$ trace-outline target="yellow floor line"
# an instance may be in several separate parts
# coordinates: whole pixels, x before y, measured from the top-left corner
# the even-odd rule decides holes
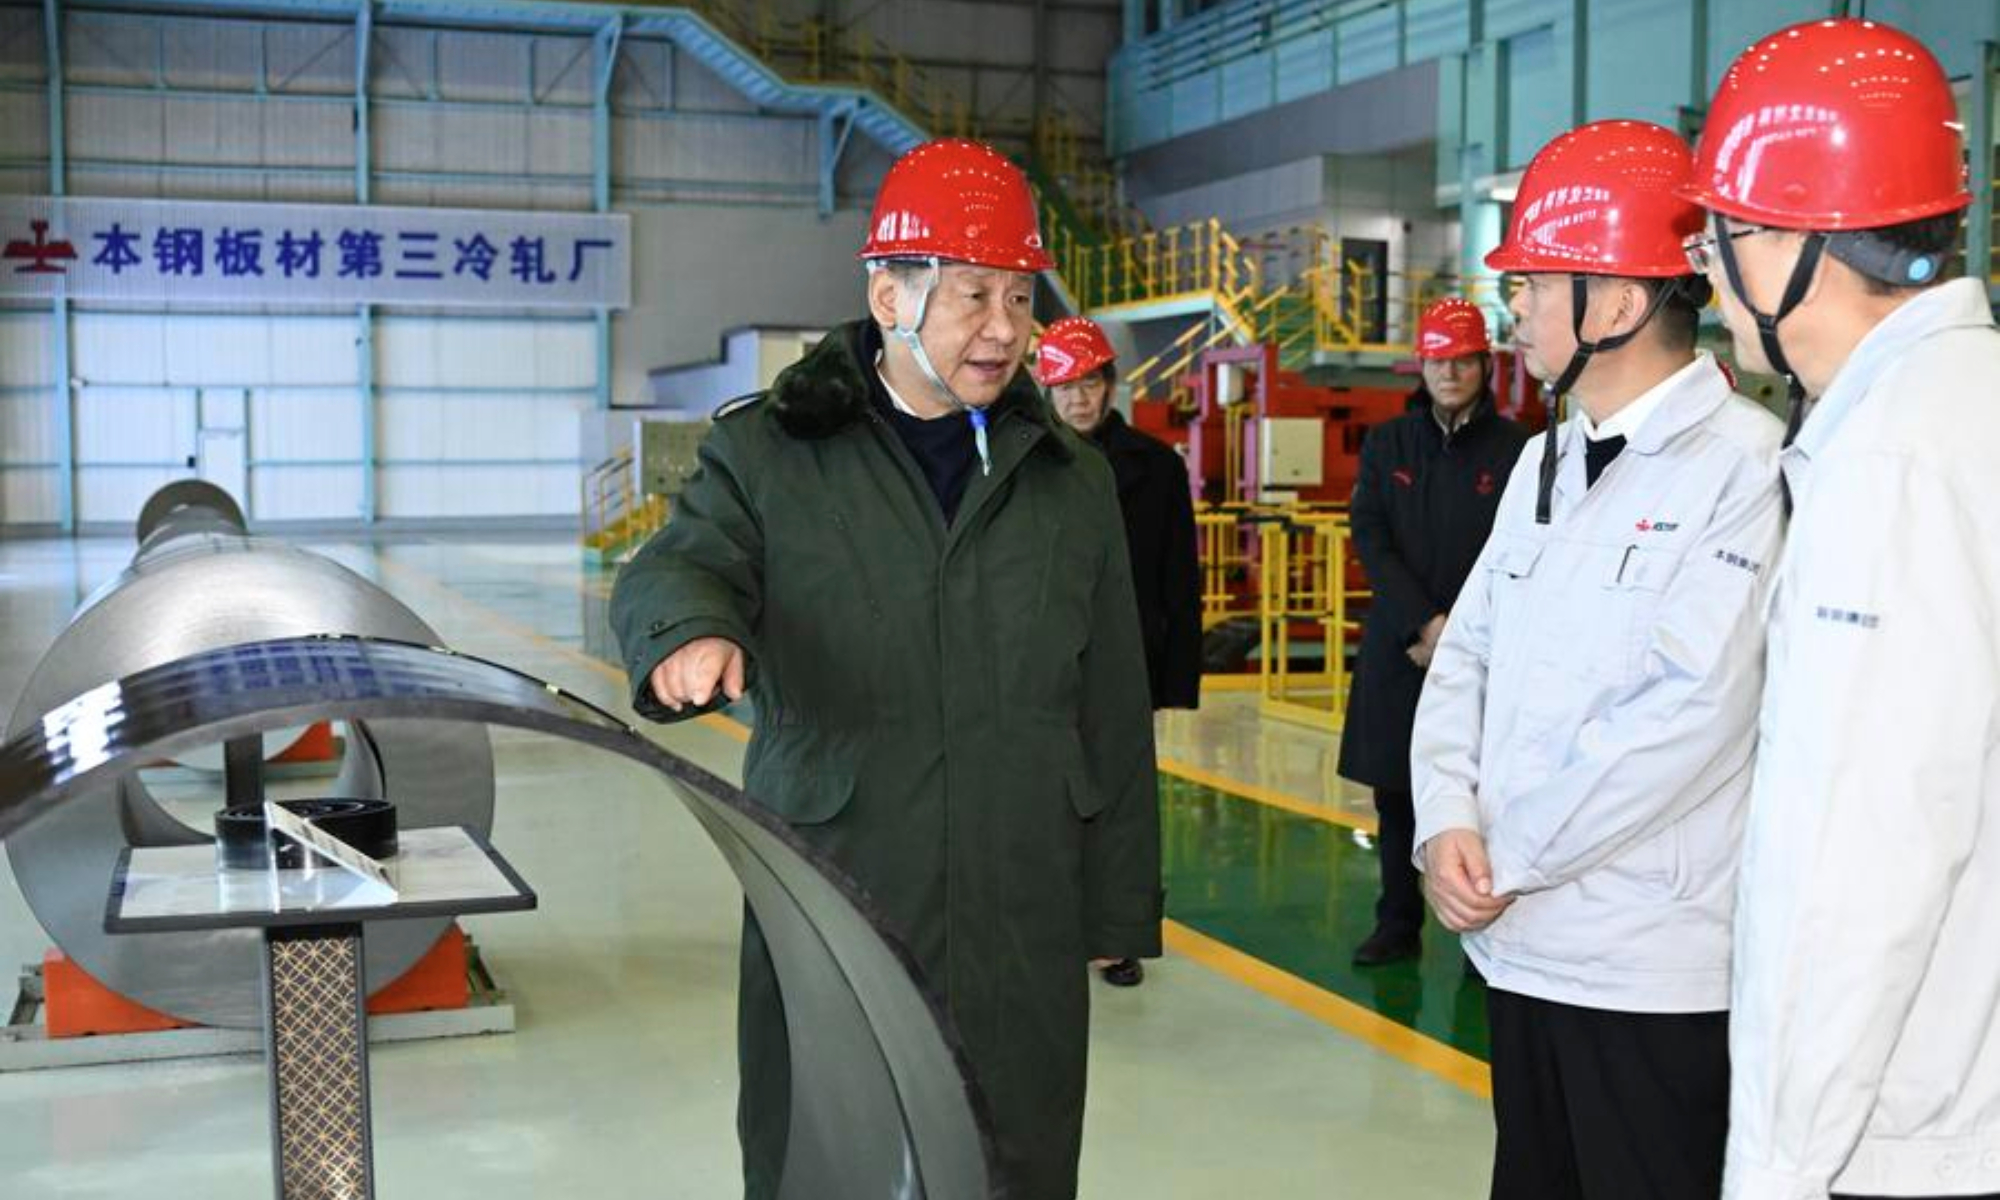
[[[1378,830],[1378,819],[1371,814],[1353,812],[1309,800],[1273,789],[1245,782],[1174,759],[1160,758],[1156,762],[1160,770],[1191,782],[1247,800],[1309,818],[1373,834]]]
[[[1403,1062],[1442,1079],[1480,1098],[1491,1098],[1490,1068],[1479,1060],[1346,999],[1311,984],[1174,921],[1164,922],[1165,945],[1169,950],[1326,1025],[1365,1042]]]

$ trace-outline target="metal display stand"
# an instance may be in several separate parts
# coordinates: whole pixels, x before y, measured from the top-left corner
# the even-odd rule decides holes
[[[374,1196],[362,922],[529,910],[538,898],[489,843],[464,827],[404,830],[394,868],[398,895],[393,903],[380,903],[351,876],[333,867],[278,871],[217,871],[214,848],[205,845],[127,849],[116,864],[104,925],[107,933],[123,935],[242,928],[263,930],[263,1009],[276,1193],[280,1200],[369,1200]]]

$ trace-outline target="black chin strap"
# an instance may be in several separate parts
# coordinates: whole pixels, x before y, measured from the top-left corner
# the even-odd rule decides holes
[[[1738,300],[1756,323],[1762,349],[1773,370],[1786,377],[1788,393],[1786,431],[1782,447],[1791,447],[1802,428],[1805,416],[1805,388],[1785,356],[1778,333],[1778,324],[1803,301],[1826,245],[1826,235],[1818,232],[1808,234],[1793,269],[1776,312],[1769,314],[1758,311],[1748,296],[1731,238],[1726,231],[1716,241],[1728,281]],[[1789,484],[1781,478],[1785,512],[1790,516],[1793,505]]]
[[[1684,285],[1683,279],[1672,280],[1660,293],[1632,329],[1594,342],[1584,339],[1583,332],[1588,303],[1588,276],[1572,275],[1572,326],[1577,348],[1569,363],[1556,380],[1544,386],[1543,392],[1548,421],[1540,467],[1535,521],[1543,526],[1551,523],[1554,486],[1558,471],[1558,436],[1565,399],[1596,353],[1615,350],[1627,344],[1642,331],[1658,311],[1671,301]]]

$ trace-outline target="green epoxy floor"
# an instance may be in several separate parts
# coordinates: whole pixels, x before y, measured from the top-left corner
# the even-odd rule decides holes
[[[1363,970],[1351,965],[1351,951],[1372,930],[1378,878],[1375,850],[1366,833],[1263,805],[1164,773],[1162,777],[1163,863],[1169,917],[1222,943],[1483,1060],[1489,1052],[1483,986],[1465,973],[1457,937],[1432,921],[1426,926],[1422,960]]]

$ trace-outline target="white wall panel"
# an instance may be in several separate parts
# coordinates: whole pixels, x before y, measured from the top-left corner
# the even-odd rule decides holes
[[[72,323],[72,373],[87,381],[158,383],[167,379],[168,318],[160,314],[122,313],[76,313]]]
[[[594,56],[592,39],[582,37],[543,37],[534,38],[534,84],[536,100],[541,103],[591,103],[595,94],[593,66]]]
[[[43,384],[52,381],[55,370],[53,318],[48,312],[0,314],[0,384]]]
[[[397,392],[380,396],[378,425],[381,456],[386,461],[465,459],[469,460],[568,459],[578,457],[579,415],[589,400],[529,394],[464,394]]]
[[[526,100],[528,96],[529,72],[527,50],[532,39],[513,34],[449,33],[439,36],[436,55],[439,66],[441,96],[457,99],[506,100]]]
[[[158,488],[175,479],[192,477],[194,472],[187,470],[108,468],[83,466],[78,469],[76,520],[85,523],[112,523],[129,528],[143,507],[145,502]]]
[[[80,158],[137,161],[159,161],[164,141],[164,101],[150,97],[83,93],[69,96],[65,108],[70,152]]]
[[[0,194],[17,195],[46,195],[48,190],[48,173],[45,169],[31,168],[0,168]]]
[[[362,517],[362,487],[360,470],[350,468],[292,467],[257,467],[251,471],[250,513],[255,521],[354,521]]]
[[[56,421],[57,393],[52,389],[34,391],[0,391],[0,461],[11,463],[53,463],[60,457],[60,449]]]
[[[77,392],[75,435],[78,466],[137,462],[173,463],[195,453],[196,391],[190,388],[155,389],[87,386]]]
[[[60,477],[57,472],[47,470],[25,471],[0,471],[0,524],[51,524],[60,520]]]
[[[6,98],[7,119],[0,121],[0,157],[12,159],[30,158],[45,159],[48,153],[48,125],[45,93],[29,94],[9,93]],[[43,173],[44,185],[47,176]]]
[[[291,460],[331,461],[358,460],[363,456],[360,399],[355,390],[253,390],[250,397],[249,426],[252,461]]]
[[[167,83],[170,87],[191,88],[237,89],[256,86],[261,58],[260,41],[262,25],[250,22],[207,19],[167,18],[159,22]]]
[[[12,81],[42,81],[46,78],[41,15],[40,7],[11,6],[0,10],[0,77]]]
[[[514,388],[581,387],[593,384],[595,368],[594,326],[587,322],[519,320],[443,320],[402,319],[383,321],[376,334],[377,380],[384,385],[423,387],[469,386]]]
[[[353,64],[355,60],[353,25],[282,24],[269,24],[265,34],[269,73],[274,85],[286,80],[286,90],[337,93],[351,93]]]
[[[72,14],[67,18],[64,42],[66,76],[74,82],[151,86],[155,83],[157,44],[154,22],[106,15]]]
[[[381,474],[378,494],[382,516],[393,519],[470,518],[501,516],[574,516],[577,512],[580,471],[567,466],[519,468],[385,468]]]

